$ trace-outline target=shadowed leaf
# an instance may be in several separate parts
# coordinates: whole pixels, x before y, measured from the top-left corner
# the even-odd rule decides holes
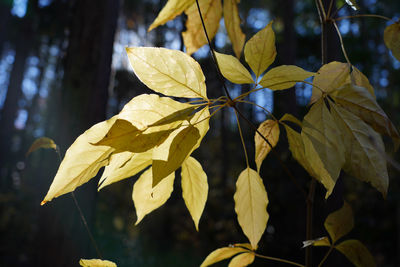
[[[353,229],[354,225],[353,213],[350,205],[345,201],[343,207],[336,211],[328,215],[324,223],[324,226],[327,231],[332,239],[332,243],[334,243]]]
[[[375,261],[373,257],[370,253],[369,251],[360,241],[356,240],[346,240],[339,244],[340,245],[335,246],[335,248],[345,255],[349,261],[353,263],[356,267],[375,267],[376,265]]]
[[[264,75],[259,83],[262,86],[268,88],[272,90],[282,90],[290,88],[294,86],[298,81],[302,81],[314,75],[314,73],[306,71],[299,67],[292,65],[283,65],[271,69]]]
[[[168,1],[160,12],[155,20],[150,26],[148,30],[149,31],[159,26],[164,24],[170,20],[174,19],[175,17],[179,15],[186,9],[192,5],[195,1],[196,0],[168,0]]]
[[[41,148],[49,148],[53,149],[57,151],[57,146],[53,140],[47,137],[42,137],[35,140],[30,147],[25,156],[27,157],[29,154]]]
[[[384,40],[385,44],[391,51],[393,55],[396,59],[400,61],[400,23],[397,22],[386,27],[385,31],[384,32]]]
[[[233,50],[237,58],[241,58],[240,57],[245,41],[245,35],[240,28],[241,20],[239,15],[238,6],[237,6],[240,1],[234,0],[224,0],[223,3],[223,13],[224,17],[225,25],[228,35],[233,47]]]
[[[255,160],[257,167],[257,171],[259,172],[263,161],[271,150],[271,146],[275,147],[278,142],[280,133],[279,124],[277,121],[272,120],[268,119],[260,124],[258,131],[269,141],[270,145],[256,132],[254,137],[255,145]]]

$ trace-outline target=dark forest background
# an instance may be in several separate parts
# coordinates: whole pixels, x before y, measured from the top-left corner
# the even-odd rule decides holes
[[[25,153],[35,139],[44,136],[52,138],[60,146],[62,155],[76,137],[94,124],[116,114],[128,100],[141,93],[152,93],[135,76],[129,67],[125,51],[125,46],[160,46],[185,51],[180,33],[184,30],[185,17],[181,16],[148,33],[147,29],[166,1],[162,0],[0,0],[0,266],[78,266],[79,258],[98,258],[70,195],[65,195],[41,207],[40,203],[48,190],[59,164],[57,156],[52,150],[40,150],[25,158]],[[236,220],[233,199],[236,179],[245,164],[239,136],[230,110],[224,110],[211,120],[211,129],[195,155],[203,165],[208,176],[210,188],[207,204],[197,232],[182,199],[178,179],[171,198],[165,205],[146,217],[138,226],[134,226],[136,217],[131,195],[134,178],[122,181],[97,192],[98,177],[75,191],[76,195],[104,258],[114,261],[120,266],[198,266],[211,250],[237,242],[247,242]],[[319,185],[316,196],[314,220],[314,238],[324,236],[323,222],[327,214],[340,207],[343,197],[352,205],[355,216],[355,228],[349,236],[363,241],[373,254],[379,266],[400,266],[400,173],[389,166],[390,186],[386,201],[371,186],[342,174],[333,197],[325,201],[323,188]],[[240,10],[247,39],[274,19],[278,56],[273,66],[284,64],[296,64],[310,71],[316,71],[320,66],[320,30],[317,12],[312,0],[297,1],[293,0],[241,0]],[[351,62],[369,77],[380,103],[399,130],[400,124],[400,62],[393,58],[383,43],[383,31],[388,22],[375,18],[341,20],[339,24]],[[305,200],[273,156],[269,156],[260,170],[270,198],[268,227],[260,245],[260,253],[303,262],[304,250],[300,248],[305,237]],[[288,91],[273,93],[264,89],[251,99],[271,110],[279,116],[288,111],[300,118],[305,114],[311,93],[310,86],[299,85]],[[358,0],[361,14],[374,13],[400,19],[400,0]],[[207,79],[208,94],[211,99],[223,94],[206,46],[193,55],[200,63]],[[307,187],[310,180],[306,173],[294,160],[288,150],[286,138],[282,135],[276,151],[288,167],[293,170],[302,186]],[[328,59],[344,61],[337,35],[331,30],[328,34]],[[214,41],[219,52],[233,53],[222,21],[221,27]],[[239,106],[251,121],[259,123],[267,116],[262,110],[248,106]],[[343,256],[335,252],[325,266],[350,266]],[[249,127],[244,127],[248,148],[252,156],[254,134]],[[324,256],[325,248],[315,248],[313,256],[316,263]],[[234,96],[249,88],[228,85]],[[257,258],[254,266],[279,266]],[[339,16],[354,14],[350,7],[339,10]],[[399,161],[399,153],[395,154],[387,141],[389,155]]]

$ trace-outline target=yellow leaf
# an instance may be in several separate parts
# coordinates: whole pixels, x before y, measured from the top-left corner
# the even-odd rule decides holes
[[[240,62],[238,59],[230,55],[223,54],[221,53],[215,52],[218,64],[222,74],[225,78],[233,83],[240,84],[250,84],[254,82],[250,73]]]
[[[294,86],[298,81],[302,81],[316,74],[311,72],[306,71],[301,68],[297,66],[291,65],[283,65],[271,69],[264,75],[259,83],[262,86],[268,88],[272,90],[281,90],[290,88]]]
[[[152,185],[152,167],[142,174],[138,180],[134,184],[132,196],[136,211],[137,217],[136,225],[147,215],[164,204],[169,198],[173,190],[173,185],[175,176],[174,171],[154,187]]]
[[[208,193],[208,189],[207,176],[202,167],[198,161],[191,156],[184,161],[182,165],[181,178],[182,194],[186,205],[195,224],[196,229],[198,232],[198,225],[199,221],[204,209],[207,198]]]
[[[346,84],[341,88],[333,93],[332,94],[336,102],[352,113],[356,115],[362,119],[371,126],[375,130],[380,133],[385,134],[392,137],[393,141],[397,150],[400,144],[400,136],[396,128],[378,104],[372,95],[364,88],[356,86],[350,84]]]
[[[98,191],[106,186],[119,181],[126,178],[133,176],[138,173],[144,169],[152,163],[152,150],[148,150],[148,151],[141,153],[121,152],[123,153],[113,154],[111,157],[109,165],[105,167],[102,177],[100,178]]]
[[[202,140],[208,131],[209,129],[209,121],[210,115],[208,107],[205,107],[200,111],[196,113],[190,121],[190,124],[194,125],[194,127],[198,129],[200,136],[200,137],[190,153],[190,154],[196,149],[200,146]]]
[[[334,61],[327,64],[323,65],[314,77],[313,84],[314,86],[312,90],[312,94],[310,104],[315,102],[322,97],[322,93],[329,93],[340,87],[345,84],[346,81],[349,76],[350,70],[348,63],[342,63]]]
[[[274,148],[278,142],[279,138],[280,131],[278,122],[273,120],[268,119],[260,124],[258,131],[269,141],[270,145],[256,132],[254,137],[255,145],[255,161],[257,166],[257,170],[259,173],[262,163],[270,151],[271,149],[270,144]]]
[[[374,89],[370,83],[367,77],[359,70],[354,66],[352,66],[351,78],[351,82],[356,85],[362,87],[366,88],[370,93],[373,97],[375,100],[375,96]]]
[[[265,230],[269,216],[267,212],[268,198],[262,179],[256,171],[250,168],[247,168],[242,171],[236,183],[236,191],[234,195],[235,205],[235,209],[238,219],[238,221],[244,233],[249,240],[253,249],[256,249],[260,239]]]
[[[249,265],[254,262],[255,257],[254,253],[243,253],[234,257],[230,262],[228,266],[229,267],[244,267]]]
[[[194,114],[193,113],[197,107],[193,105],[191,106],[190,106],[181,110],[177,110],[177,111],[172,113],[150,125],[149,126],[149,127],[153,127],[158,126],[169,124],[180,121],[189,120],[193,117]]]
[[[376,265],[375,261],[373,257],[369,251],[360,241],[356,240],[346,240],[339,244],[340,245],[335,246],[335,248],[345,255],[349,261],[353,263],[356,267],[375,267]]]
[[[93,259],[80,259],[79,264],[84,267],[117,267],[117,265],[113,262],[107,260]]]
[[[223,10],[225,26],[233,47],[233,50],[237,58],[241,58],[240,57],[245,41],[245,35],[242,31],[240,27],[241,21],[239,14],[238,7],[237,5],[239,1],[235,0],[224,0],[223,3]]]
[[[170,96],[190,98],[200,98],[207,99],[206,91],[205,78],[199,64],[192,58],[186,54],[180,51],[163,48],[145,47],[134,47],[127,48],[128,58],[135,73],[141,81],[151,89],[162,94]]]
[[[246,243],[236,243],[232,245],[235,247],[240,247],[245,248],[249,250],[253,250],[252,246],[250,245],[252,244]]]
[[[210,253],[203,262],[200,267],[205,267],[226,259],[227,259],[239,253],[245,252],[249,251],[245,249],[240,247],[223,247],[225,248],[220,248]]]
[[[346,163],[344,166],[345,171],[358,179],[371,183],[376,189],[382,193],[385,198],[388,186],[388,176],[385,158],[380,154],[384,152],[384,145],[380,135],[373,130],[369,125],[363,122],[360,118],[343,108],[330,102],[331,110],[332,114],[341,133],[344,145],[346,149],[345,153]]]
[[[193,148],[197,143],[200,137],[199,130],[190,124],[189,126],[182,128],[177,130],[170,135],[164,143],[154,149],[153,154],[153,186],[155,186],[164,178],[179,168],[183,162],[190,154]]]
[[[391,51],[394,57],[398,60],[400,60],[400,23],[398,22],[397,22],[388,26],[387,26],[384,32],[384,41],[386,45]]]
[[[190,7],[185,10],[187,16],[186,27],[186,31],[182,33],[183,40],[186,47],[186,52],[190,55],[195,52],[201,47],[207,43],[207,41],[199,14],[197,4],[194,2]],[[207,33],[211,41],[219,29],[219,22],[221,18],[222,14],[222,6],[220,0],[199,0],[199,4],[202,15],[207,32]]]
[[[315,178],[324,185],[327,191],[326,198],[331,194],[341,169],[345,162],[344,151],[344,147],[335,121],[329,111],[323,99],[320,99],[313,105],[305,117],[304,117],[301,135],[304,144],[305,152],[305,156],[316,175]]]
[[[155,20],[150,26],[148,30],[149,31],[161,25],[163,25],[170,20],[174,19],[175,17],[179,15],[185,10],[192,5],[195,0],[169,0],[160,12]]]
[[[257,78],[274,62],[276,55],[275,39],[275,35],[272,26],[272,20],[265,28],[261,30],[252,37],[245,45],[244,51],[245,59],[248,64],[255,74]]]
[[[324,236],[326,237],[321,237],[316,239],[303,241],[303,248],[310,246],[328,246],[330,247],[331,245],[329,240],[328,237]]]
[[[301,127],[302,125],[301,121],[297,119],[297,118],[290,114],[287,113],[283,115],[279,121],[282,122],[286,121],[291,122],[295,124],[296,124]]]
[[[349,204],[345,200],[343,207],[336,211],[328,215],[324,223],[324,227],[328,232],[332,240],[333,244],[342,237],[344,236],[352,230],[354,226],[353,212]]]
[[[57,151],[57,146],[53,140],[47,137],[42,137],[35,140],[30,147],[27,153],[26,152],[26,157],[31,153],[41,148],[51,148]]]
[[[109,157],[114,150],[115,149],[105,146],[96,146],[91,144],[98,142],[108,131],[114,123],[116,119],[116,115],[114,117],[106,121],[101,122],[93,126],[77,138],[67,151],[64,158],[61,163],[54,179],[47,194],[41,204],[42,205],[56,197],[74,191],[79,186],[87,182],[96,175],[100,168],[108,164]]]

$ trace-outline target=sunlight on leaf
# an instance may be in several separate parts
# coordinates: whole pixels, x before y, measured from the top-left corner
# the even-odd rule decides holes
[[[87,182],[96,175],[101,167],[108,165],[109,157],[114,150],[115,149],[105,146],[96,146],[91,144],[98,142],[109,130],[116,120],[116,115],[113,118],[96,124],[79,136],[75,141],[68,149],[47,194],[41,204],[42,205],[56,197],[74,191],[79,186]]]
[[[155,91],[168,96],[191,98],[200,98],[207,99],[206,91],[205,78],[199,64],[192,58],[186,54],[180,51],[163,48],[147,47],[133,47],[126,49],[130,63],[136,75],[146,86]]]
[[[79,264],[84,267],[117,267],[117,265],[113,262],[107,260],[93,259],[80,259]]]
[[[174,171],[166,177],[155,186],[153,188],[152,184],[153,176],[152,171],[152,167],[142,174],[138,180],[134,184],[132,196],[136,211],[137,217],[136,225],[147,215],[164,204],[169,198],[173,190],[173,186],[175,175]]]
[[[352,230],[354,226],[353,212],[349,204],[345,200],[343,207],[333,213],[329,214],[324,223],[324,226],[331,238],[333,244],[342,237],[344,236]]]
[[[250,39],[246,42],[244,50],[245,59],[248,64],[255,74],[257,78],[273,63],[277,54],[275,44],[275,36],[274,32],[272,28],[272,20],[265,28],[261,30],[257,33]]]
[[[238,247],[223,247],[225,248],[220,248],[216,250],[215,250],[209,254],[200,266],[201,267],[205,267],[216,263],[225,259],[227,259],[239,253],[245,252],[249,251],[245,249]]]
[[[298,81],[302,81],[316,74],[311,72],[306,71],[299,67],[292,65],[283,65],[271,69],[264,75],[259,83],[262,86],[268,88],[272,90],[282,90],[290,88],[294,86]]]
[[[359,7],[356,1],[357,0],[345,0],[348,5],[354,10],[359,10]]]
[[[238,6],[237,6],[240,1],[234,0],[224,0],[223,3],[223,12],[225,25],[229,38],[231,41],[236,58],[240,58],[244,43],[245,43],[245,35],[242,31],[240,26],[241,20],[239,15]]]
[[[186,52],[190,55],[195,52],[204,45],[208,43],[204,32],[201,20],[199,14],[197,4],[194,2],[190,7],[185,10],[185,14],[187,15],[186,27],[186,31],[182,33],[183,40],[187,51]],[[216,1],[212,0],[199,0],[199,4],[202,15],[207,33],[211,41],[219,29],[219,22],[222,16],[222,6],[220,0]]]
[[[25,156],[27,157],[28,155],[37,150],[41,148],[49,148],[53,149],[57,151],[57,146],[53,140],[47,137],[42,137],[35,140],[30,147]]]
[[[385,158],[381,155],[380,151],[384,152],[384,145],[380,135],[373,130],[369,125],[365,123],[357,116],[343,108],[330,102],[332,114],[341,133],[343,142],[346,149],[345,153],[346,163],[344,166],[345,171],[359,180],[371,183],[377,190],[381,192],[384,197],[386,196],[389,181]]]
[[[261,123],[259,127],[258,126],[258,131],[266,138],[274,148],[278,142],[280,133],[279,124],[277,121],[272,120],[268,119]],[[255,161],[257,166],[257,170],[259,173],[262,163],[268,154],[272,150],[269,144],[256,132],[254,137],[255,147]]]
[[[196,0],[168,0],[168,1],[160,12],[155,20],[150,26],[148,30],[149,31],[159,26],[164,24],[170,20],[174,19],[175,17],[179,15],[185,10],[192,5],[195,1]]]
[[[198,161],[191,156],[184,161],[182,165],[181,178],[182,194],[186,205],[195,224],[196,229],[198,232],[198,227],[199,221],[204,209],[208,194],[208,187],[207,176],[202,167]]]
[[[330,247],[331,245],[329,240],[328,237],[321,237],[316,239],[303,241],[303,247],[301,248],[305,248],[309,246],[328,246]]]
[[[250,73],[242,64],[238,59],[230,55],[223,54],[221,53],[215,52],[215,53],[219,67],[223,76],[228,80],[233,83],[240,84],[249,84],[254,83],[254,82]]]
[[[335,248],[345,255],[349,261],[353,263],[356,267],[375,267],[376,265],[375,261],[373,257],[369,251],[360,241],[356,240],[346,240],[339,244],[340,245],[335,246]]]
[[[235,209],[238,219],[238,221],[244,233],[249,240],[253,248],[256,249],[260,239],[265,230],[269,217],[267,210],[268,198],[263,182],[259,174],[254,169],[247,168],[242,171],[236,183],[236,191],[234,195],[235,205]]]
[[[234,257],[230,262],[228,266],[229,267],[244,267],[249,265],[254,262],[255,257],[254,253],[243,253]]]
[[[384,32],[384,40],[385,44],[391,51],[393,55],[396,59],[400,61],[400,23],[398,22],[397,22],[388,26],[387,26]]]

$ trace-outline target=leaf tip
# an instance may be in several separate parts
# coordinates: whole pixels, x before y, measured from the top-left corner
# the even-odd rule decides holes
[[[49,201],[44,200],[39,204],[42,206],[48,202]]]

